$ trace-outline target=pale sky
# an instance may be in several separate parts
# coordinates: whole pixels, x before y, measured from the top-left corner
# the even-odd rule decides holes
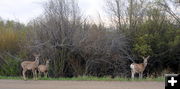
[[[31,20],[39,16],[43,13],[43,3],[49,1],[47,0],[0,0],[0,17],[4,20],[13,20],[21,22],[26,24]],[[78,0],[79,4],[79,6],[83,15],[88,16],[95,21],[98,21],[98,15],[100,14],[103,21],[108,22],[107,17],[107,16],[104,11],[105,11],[105,0]],[[178,12],[180,12],[180,8],[175,10]]]
[[[44,1],[49,1],[47,0],[0,0],[0,17],[4,20],[13,20],[21,22],[26,24],[27,23],[34,18],[35,18],[42,14],[43,10],[43,5]],[[91,16],[91,18],[97,18],[98,16],[98,12],[102,14],[103,16],[103,11],[102,9],[104,4],[104,0],[78,0],[80,9],[82,10],[82,13],[86,15]]]

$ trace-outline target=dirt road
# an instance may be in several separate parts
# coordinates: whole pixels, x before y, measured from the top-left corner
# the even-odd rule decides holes
[[[164,89],[164,82],[134,82],[130,82],[112,81],[58,81],[40,80],[35,81],[33,80],[24,81],[22,80],[0,80],[0,89]]]

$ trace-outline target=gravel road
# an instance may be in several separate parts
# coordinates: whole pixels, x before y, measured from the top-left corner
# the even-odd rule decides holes
[[[22,80],[0,80],[0,89],[165,89],[165,85],[164,82],[158,82],[148,81],[142,82],[144,81],[138,82],[132,82],[114,81],[65,81],[43,80],[36,80],[38,81],[30,80],[26,81]]]

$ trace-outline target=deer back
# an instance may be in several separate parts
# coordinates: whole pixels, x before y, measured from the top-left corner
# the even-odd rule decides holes
[[[140,73],[138,72],[143,72],[145,68],[145,65],[142,63],[138,64],[136,63],[132,63],[131,65],[131,69],[135,72]]]
[[[35,61],[25,61],[21,63],[22,68],[25,70],[33,70],[37,68],[39,64],[39,58],[40,54],[33,54],[34,58],[35,56]]]
[[[36,62],[34,61],[25,61],[21,63],[22,68],[25,69],[29,70],[37,68]]]
[[[46,72],[48,69],[46,65],[39,65],[38,67],[38,71],[42,72]]]

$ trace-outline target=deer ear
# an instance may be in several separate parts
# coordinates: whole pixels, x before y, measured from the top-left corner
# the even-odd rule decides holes
[[[149,59],[150,56],[147,56],[146,59]]]
[[[33,56],[40,56],[40,53],[36,54],[38,53],[33,53]]]
[[[140,55],[140,57],[144,59],[144,56]]]

